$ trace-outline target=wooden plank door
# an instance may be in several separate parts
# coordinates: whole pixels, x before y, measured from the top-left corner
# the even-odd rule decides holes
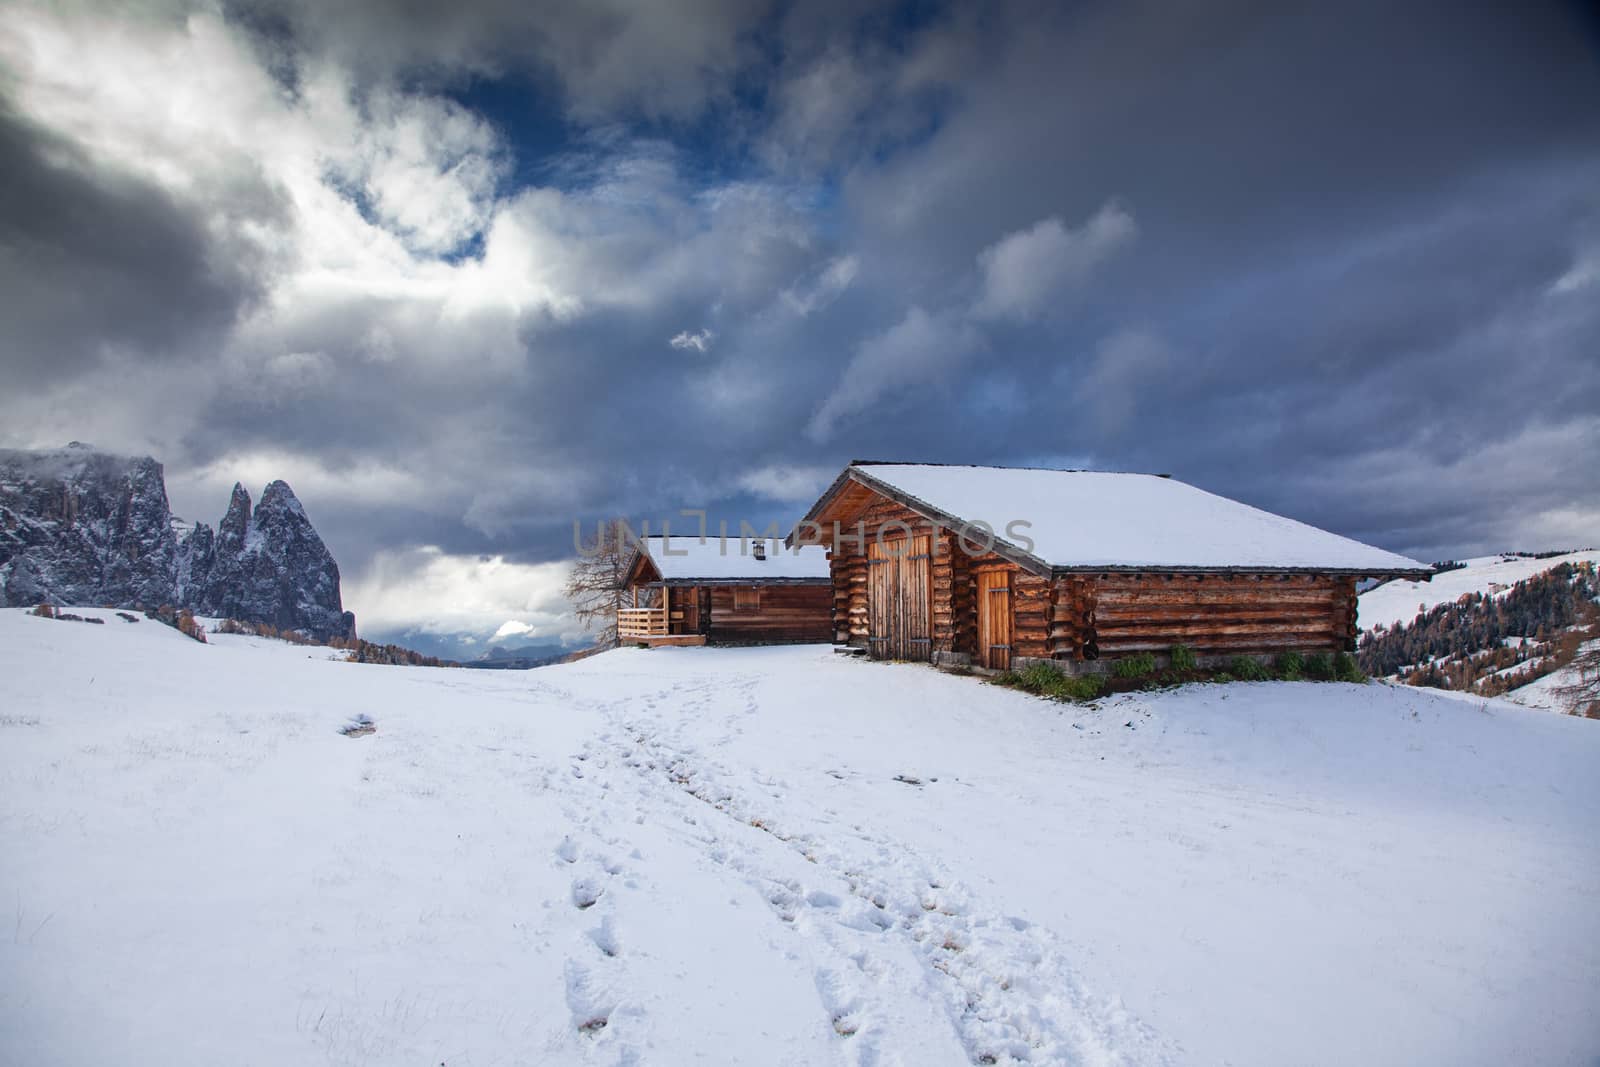
[[[682,589],[674,599],[676,612],[680,617],[674,621],[672,632],[676,634],[699,634],[699,587],[688,587]]]
[[[977,571],[978,660],[981,666],[999,670],[1009,669],[1011,660],[1012,626],[1012,610],[1010,572],[1003,570]]]
[[[868,633],[870,654],[877,658],[927,660],[931,657],[931,539],[927,534],[885,544],[874,540],[868,543]]]
[[[893,561],[886,551],[885,546],[874,539],[868,543],[867,561],[868,641],[870,655],[875,658],[892,658],[889,644],[891,631],[890,618],[894,595]]]

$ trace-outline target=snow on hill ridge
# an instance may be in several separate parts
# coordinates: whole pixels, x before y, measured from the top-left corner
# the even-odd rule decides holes
[[[1419,612],[1455,600],[1468,593],[1477,592],[1488,594],[1496,586],[1507,589],[1516,583],[1560,565],[1585,561],[1600,563],[1600,550],[1590,549],[1544,558],[1497,555],[1464,560],[1466,567],[1435,574],[1429,582],[1393,580],[1373,588],[1359,597],[1359,627],[1364,630],[1411,622]]]
[[[1271,683],[1206,686],[1067,707],[918,666],[846,662],[823,647],[619,651],[528,673],[379,668],[307,658],[322,651],[243,638],[203,646],[152,622],[84,625],[1,611],[0,896],[14,906],[15,937],[0,939],[0,1039],[16,1062],[557,1063],[1588,1063],[1595,1043],[1592,995],[1600,968],[1600,869],[1593,843],[1600,828],[1600,733],[1592,723],[1393,686]],[[374,732],[340,735],[361,714]]]

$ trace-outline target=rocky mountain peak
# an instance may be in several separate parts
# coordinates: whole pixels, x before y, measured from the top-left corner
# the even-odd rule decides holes
[[[354,616],[342,610],[338,567],[287,482],[269,483],[253,510],[249,493],[238,483],[216,532],[202,522],[179,535],[169,508],[161,465],[150,457],[119,457],[76,442],[63,449],[40,451],[0,450],[0,606],[51,602],[61,604],[111,604],[122,607],[173,604],[203,614],[224,616],[297,630],[323,640],[354,635]]]
[[[303,507],[287,482],[277,479],[269,483],[263,491],[262,504],[265,505],[269,499],[284,506],[303,511]]]
[[[236,482],[232,490],[228,509],[218,526],[217,535],[217,543],[228,551],[235,552],[241,551],[248,537],[252,516],[252,505],[250,495],[241,484]]]

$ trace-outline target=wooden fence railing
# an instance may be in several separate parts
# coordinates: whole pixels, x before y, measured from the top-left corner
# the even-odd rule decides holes
[[[664,607],[652,608],[622,608],[618,610],[618,636],[622,639],[655,636],[662,636],[668,634],[667,613]]]

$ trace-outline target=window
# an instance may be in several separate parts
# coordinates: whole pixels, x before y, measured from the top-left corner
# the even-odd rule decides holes
[[[734,612],[739,613],[753,613],[760,610],[760,589],[756,587],[734,587]]]

